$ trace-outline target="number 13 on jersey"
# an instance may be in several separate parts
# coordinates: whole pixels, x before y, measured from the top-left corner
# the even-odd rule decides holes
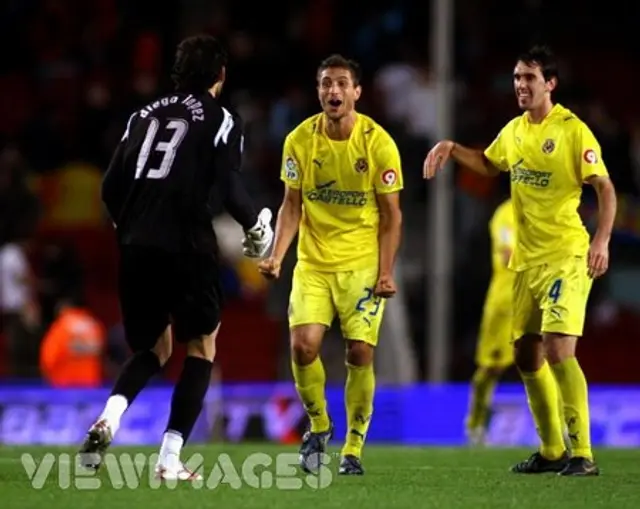
[[[159,141],[154,145],[155,139],[160,127],[160,121],[152,116],[138,157],[136,166],[135,179],[139,179],[143,177],[151,179],[163,179],[167,177],[170,172],[173,163],[179,146],[186,134],[189,128],[188,122],[182,119],[170,119],[164,129],[168,131],[172,131],[171,138],[167,141]],[[164,153],[159,168],[150,168],[147,173],[143,175],[149,157],[152,150]]]

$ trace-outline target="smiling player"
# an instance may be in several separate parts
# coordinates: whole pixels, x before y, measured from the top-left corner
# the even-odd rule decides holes
[[[573,113],[559,104],[553,104],[551,96],[558,83],[558,72],[554,56],[547,47],[535,47],[518,58],[512,75],[518,106],[525,112],[508,123],[484,152],[470,149],[451,141],[440,141],[427,155],[423,170],[425,178],[431,178],[451,158],[482,175],[495,176],[501,171],[510,171],[516,237],[509,267],[516,272],[513,292],[513,333],[516,363],[525,386],[531,411],[542,442],[540,450],[512,468],[517,473],[557,472],[567,476],[599,475],[591,447],[587,381],[576,358],[577,337],[582,336],[587,302],[593,279],[606,273],[609,260],[608,246],[616,211],[615,191],[602,158],[599,144],[588,127]],[[591,241],[577,211],[584,182],[593,185],[598,196],[599,216],[597,231]],[[564,404],[564,414],[571,443],[571,458],[564,444],[560,413],[558,409],[558,387]]]
[[[337,313],[347,345],[347,375],[345,395],[347,411],[347,437],[341,454],[340,475],[360,475],[364,473],[361,462],[362,449],[372,413],[375,383],[373,360],[386,299],[397,293],[392,271],[401,235],[401,211],[399,205],[399,193],[403,185],[400,157],[395,143],[387,132],[370,118],[354,111],[361,92],[358,64],[335,54],[322,62],[317,73],[319,99],[323,112],[308,118],[292,131],[285,140],[281,176],[285,184],[284,200],[278,215],[272,256],[260,264],[261,273],[270,278],[279,276],[281,263],[299,228],[298,262],[294,272],[289,311],[291,335],[292,367],[296,388],[310,419],[311,427],[304,437],[300,452],[301,467],[307,471],[324,450],[333,430],[325,398],[325,373],[319,354],[323,337]]]

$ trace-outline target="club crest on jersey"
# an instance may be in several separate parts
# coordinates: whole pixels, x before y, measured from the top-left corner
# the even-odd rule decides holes
[[[290,180],[298,180],[299,176],[298,166],[295,160],[291,157],[287,157],[285,163],[285,168],[286,178]]]
[[[387,186],[391,186],[395,184],[397,180],[397,173],[395,169],[388,169],[383,172],[381,176],[382,183]]]
[[[366,159],[364,158],[359,158],[356,162],[354,166],[356,172],[361,173],[365,173],[368,169],[368,163]]]
[[[550,139],[548,139],[543,143],[542,148],[543,153],[548,154],[550,154],[555,148],[555,144],[554,140]]]

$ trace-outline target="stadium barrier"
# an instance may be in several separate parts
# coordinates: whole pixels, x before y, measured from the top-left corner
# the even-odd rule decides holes
[[[211,442],[268,441],[284,443],[296,443],[305,427],[306,419],[291,384],[241,385],[211,387],[205,407],[190,442]],[[465,443],[463,422],[468,403],[468,385],[423,385],[378,387],[374,412],[367,443],[443,446],[458,446]],[[21,387],[0,387],[0,443],[7,445],[47,444],[52,446],[75,445],[80,443],[87,428],[99,413],[109,394],[108,390],[57,389]],[[597,447],[640,447],[640,387],[615,387],[590,387],[593,444]],[[166,424],[171,398],[171,387],[150,387],[144,391],[126,413],[114,443],[122,445],[157,445]],[[519,384],[499,386],[488,436],[490,444],[497,446],[531,446],[537,443],[535,429],[527,408],[524,392]],[[329,408],[336,425],[335,441],[341,441],[345,433],[345,415],[342,387],[332,387],[327,390]]]

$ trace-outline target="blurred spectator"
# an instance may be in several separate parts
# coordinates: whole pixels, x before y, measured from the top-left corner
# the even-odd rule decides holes
[[[15,241],[4,244],[0,249],[0,310],[2,329],[7,353],[6,360],[9,375],[16,378],[22,378],[34,375],[33,367],[37,364],[37,339],[35,335],[40,321],[38,307],[35,299],[34,280],[26,252],[26,242]]]
[[[40,320],[38,306],[36,300],[35,283],[28,256],[29,240],[35,229],[39,210],[38,201],[27,185],[27,171],[25,162],[15,145],[8,145],[0,154],[0,312],[2,316],[2,326],[7,356],[6,362],[10,376],[25,377],[33,373],[34,361],[37,357],[37,330]]]
[[[106,347],[106,332],[103,324],[98,321],[89,310],[85,308],[77,298],[67,297],[60,301],[56,318],[44,336],[41,347],[40,356],[40,366],[43,377],[49,384],[55,387],[98,387],[102,385],[104,378],[104,371],[103,360]]]
[[[300,87],[296,85],[292,85],[281,98],[275,101],[271,109],[269,129],[271,141],[276,150],[279,150],[282,141],[292,129],[305,119],[308,115],[309,102],[307,93]]]

